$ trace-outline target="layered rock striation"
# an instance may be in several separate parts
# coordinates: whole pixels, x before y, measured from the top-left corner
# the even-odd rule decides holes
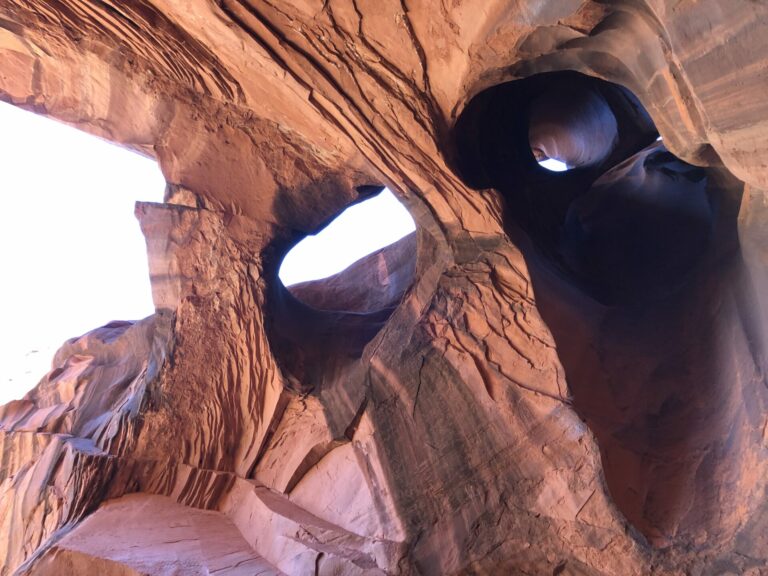
[[[768,569],[766,311],[768,148],[767,6],[750,0],[686,2],[562,0],[440,4],[347,2],[10,0],[0,5],[0,94],[3,99],[65,121],[157,159],[168,182],[165,204],[138,204],[136,214],[146,237],[156,314],[141,321],[112,323],[65,343],[36,389],[0,409],[0,574],[555,574],[603,575],[764,574]],[[329,279],[285,289],[276,274],[287,248],[384,183],[398,194],[417,222],[417,232]],[[544,157],[561,158],[571,169],[551,174],[536,163]]]

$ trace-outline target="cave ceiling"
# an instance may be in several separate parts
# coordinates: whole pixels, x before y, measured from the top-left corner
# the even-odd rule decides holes
[[[157,160],[167,182],[165,203],[137,203],[136,214],[146,239],[155,315],[111,323],[63,344],[40,383],[22,399],[0,407],[0,574],[298,574],[768,575],[768,398],[765,331],[768,323],[768,4],[754,0],[505,0],[436,2],[405,0],[3,0],[0,4],[0,99],[75,126]],[[386,185],[412,213],[417,231],[332,277],[286,289],[276,275],[282,258],[295,243]],[[552,173],[537,163],[547,157],[563,161],[569,169]]]

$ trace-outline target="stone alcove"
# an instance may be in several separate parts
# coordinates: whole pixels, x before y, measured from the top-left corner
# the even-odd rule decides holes
[[[290,375],[293,382],[300,383],[298,391],[320,393],[325,381],[326,388],[339,378],[339,372],[358,366],[366,346],[379,333],[395,310],[402,302],[415,279],[420,243],[429,242],[429,237],[418,229],[396,241],[359,259],[343,270],[328,277],[285,286],[279,276],[278,271],[287,254],[307,235],[300,234],[288,241],[277,241],[266,251],[265,274],[269,279],[268,294],[269,326],[272,345],[285,373]],[[357,188],[360,195],[357,201],[338,211],[321,224],[315,234],[320,234],[349,208],[381,192],[384,186],[365,185]]]
[[[0,93],[3,99],[59,118],[157,158],[175,194],[166,205],[141,205],[137,211],[148,239],[160,314],[135,332],[148,347],[134,347],[137,379],[127,382],[104,375],[79,382],[98,403],[52,405],[40,396],[2,409],[3,470],[0,550],[5,570],[40,574],[153,572],[162,568],[300,574],[570,574],[604,576],[759,574],[767,557],[765,499],[760,492],[766,458],[760,328],[764,325],[768,108],[764,75],[766,6],[759,2],[710,0],[694,2],[561,0],[439,4],[417,0],[399,3],[128,0],[124,1],[11,0],[0,7]],[[492,86],[562,70],[597,77],[637,96],[674,156],[706,171],[706,189],[720,191],[707,247],[681,276],[671,275],[654,294],[626,288],[656,286],[647,271],[625,286],[599,276],[552,231],[573,202],[556,203],[522,232],[497,184],[474,184],[458,177],[453,127],[472,99]],[[414,282],[382,328],[339,370],[305,370],[278,347],[271,327],[273,270],[294,234],[307,234],[358,197],[356,187],[384,182],[408,201],[420,228]],[[529,193],[561,178],[551,192],[589,193],[608,146],[581,148],[578,138],[561,147],[538,142],[538,154],[564,155],[579,166],[557,175],[538,170],[526,128]],[[650,162],[658,173],[677,164],[662,155]],[[122,538],[98,538],[120,518]],[[77,353],[98,354],[85,340]],[[175,533],[173,526],[205,526]]]
[[[495,188],[505,199],[505,231],[524,251],[539,309],[555,340],[577,411],[597,436],[609,490],[622,513],[655,546],[667,547],[676,537],[696,541],[709,537],[726,538],[740,526],[740,513],[733,509],[753,507],[762,484],[758,473],[743,474],[744,465],[762,451],[757,415],[766,407],[766,389],[757,376],[765,371],[763,354],[755,345],[762,341],[760,323],[741,312],[754,304],[754,286],[743,261],[736,228],[744,185],[717,162],[700,168],[681,161],[664,147],[651,119],[635,95],[623,87],[570,70],[533,75],[485,89],[468,103],[455,127],[458,170],[468,184],[478,189]],[[550,173],[535,162],[548,156],[565,162],[570,170]]]

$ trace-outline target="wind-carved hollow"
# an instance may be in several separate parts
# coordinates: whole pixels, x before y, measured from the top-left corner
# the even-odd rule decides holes
[[[291,362],[285,362],[302,388],[314,388],[320,375],[360,356],[367,343],[374,338],[398,305],[415,278],[417,239],[414,222],[407,210],[387,189],[349,207],[336,216],[316,234],[302,239],[287,251],[271,291],[274,333],[281,349],[291,356]]]
[[[555,338],[576,409],[597,436],[609,490],[625,517],[653,544],[661,547],[678,540],[701,547],[714,546],[733,536],[763,487],[766,465],[761,457],[762,413],[768,401],[759,376],[765,369],[760,328],[738,311],[753,309],[754,290],[743,267],[735,224],[743,185],[721,167],[702,169],[683,162],[665,149],[649,116],[634,95],[620,86],[572,72],[543,74],[493,87],[477,95],[465,108],[455,127],[457,167],[464,181],[475,188],[495,188],[504,198],[506,231],[525,253],[539,309]],[[559,173],[541,169],[537,162],[546,157],[561,160],[572,169]],[[760,462],[759,470],[743,472],[747,462]]]
[[[303,238],[290,249],[284,258],[279,271],[280,280],[294,297],[311,307],[319,310],[364,313],[390,308],[398,301],[413,279],[415,246],[414,221],[406,209],[389,190],[379,188],[375,194],[370,194],[358,203],[348,207],[333,219],[316,234]],[[371,187],[361,187],[364,195]]]
[[[648,114],[632,94],[620,86],[572,72],[543,74],[497,86],[478,95],[467,107],[457,125],[460,170],[466,182],[478,188],[495,187],[504,194],[507,204],[507,222],[526,231],[543,257],[557,272],[604,304],[643,302],[664,296],[687,279],[705,251],[713,221],[704,172],[675,158],[666,151]],[[551,158],[567,164],[569,170],[558,174],[541,168],[538,163]]]
[[[558,160],[570,168],[593,165],[604,161],[615,147],[618,135],[616,118],[607,102],[596,88],[585,86],[577,86],[575,90],[568,92],[557,90],[548,90],[531,100],[529,116],[529,143],[534,156],[539,163],[548,159]]]
[[[601,175],[584,194],[572,202],[567,212],[558,245],[566,266],[596,299],[609,303],[627,303],[654,300],[671,295],[687,282],[706,252],[713,226],[713,210],[706,188],[706,177],[703,170],[682,162],[665,150],[662,143],[649,146]]]

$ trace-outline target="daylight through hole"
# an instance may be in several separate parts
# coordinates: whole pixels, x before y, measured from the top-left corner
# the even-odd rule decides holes
[[[279,271],[279,276],[283,284],[287,286],[328,277],[338,273],[362,258],[401,239],[415,230],[414,221],[407,210],[387,188],[381,193],[351,206],[345,210],[327,226],[315,235],[307,236],[292,248],[285,257]]]
[[[71,127],[0,102],[0,124],[4,128],[0,149],[4,209],[0,213],[0,268],[8,281],[4,282],[0,302],[0,404],[21,397],[48,372],[55,351],[66,340],[114,320],[137,320],[154,313],[149,281],[145,242],[133,213],[135,200],[162,201],[165,182],[156,162]]]

